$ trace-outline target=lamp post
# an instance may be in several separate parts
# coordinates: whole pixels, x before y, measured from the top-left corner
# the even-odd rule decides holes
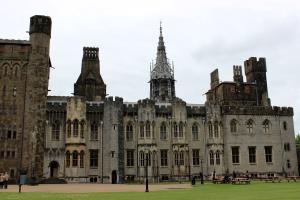
[[[203,177],[204,176],[203,173],[203,160],[201,157],[200,161],[201,165],[201,173],[200,178],[201,184],[204,184]]]
[[[148,179],[148,163],[149,155],[149,151],[147,150],[148,151],[144,151],[146,152],[145,159],[145,170],[146,182],[145,185],[146,183],[145,188],[145,192],[149,192]]]

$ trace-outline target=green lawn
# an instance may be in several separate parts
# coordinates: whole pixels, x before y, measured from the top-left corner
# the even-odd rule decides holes
[[[92,199],[99,200],[170,200],[209,200],[300,200],[300,182],[294,183],[273,183],[253,182],[249,185],[226,185],[220,184],[216,185],[208,183],[203,186],[196,185],[193,189],[185,190],[174,190],[144,193],[127,192],[123,193],[93,193],[69,194],[37,193],[7,193],[1,192],[0,195],[1,200],[38,200],[50,199],[57,200],[72,200],[81,199],[88,200]]]

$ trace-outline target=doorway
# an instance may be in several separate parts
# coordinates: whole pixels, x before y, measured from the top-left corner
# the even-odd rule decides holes
[[[117,182],[117,171],[115,170],[112,171],[112,177],[111,175],[112,179],[112,184],[116,184]]]
[[[57,161],[52,161],[52,163],[51,161],[49,165],[50,169],[50,178],[57,178],[58,177],[58,173],[59,165]]]

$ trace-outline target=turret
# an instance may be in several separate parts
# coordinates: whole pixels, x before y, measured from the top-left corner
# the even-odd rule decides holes
[[[30,18],[30,27],[29,31],[30,37],[31,52],[29,56],[29,61],[26,70],[25,91],[25,98],[24,102],[25,106],[23,116],[24,114],[24,123],[23,134],[24,134],[21,157],[21,165],[20,167],[28,172],[29,177],[33,178],[32,180],[43,176],[43,158],[44,152],[43,148],[45,135],[46,113],[46,106],[48,90],[50,61],[49,54],[52,22],[49,16],[36,15]]]
[[[250,58],[244,62],[246,77],[248,83],[252,83],[256,84],[257,96],[257,103],[258,105],[267,106],[271,105],[268,95],[267,79],[266,74],[267,70],[266,66],[266,62],[265,58],[259,58],[257,61],[257,57],[252,57]]]
[[[237,66],[235,64],[233,67],[233,78],[234,82],[240,83],[244,83],[243,82],[242,67],[241,66]]]
[[[216,69],[212,72],[211,73],[210,75],[211,79],[211,84],[210,82],[211,86],[211,90],[212,89],[217,86],[220,82],[219,80],[219,76],[218,69]]]
[[[79,77],[74,85],[74,95],[82,96],[86,97],[87,100],[92,101],[102,101],[105,99],[106,93],[106,86],[101,76],[100,71],[99,50],[99,48],[89,47],[84,47],[83,50],[81,73]]]

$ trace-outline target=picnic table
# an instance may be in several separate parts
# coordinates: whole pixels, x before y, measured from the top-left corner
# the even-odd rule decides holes
[[[270,178],[266,178],[265,181],[267,183],[277,183],[275,182],[280,183],[281,183],[281,181],[282,179],[278,177],[268,177]]]
[[[250,184],[250,179],[246,178],[235,178],[231,181],[232,183],[233,184]]]
[[[289,182],[293,180],[295,182],[297,182],[297,178],[300,178],[296,176],[289,176],[285,178],[287,179],[286,180]]]

